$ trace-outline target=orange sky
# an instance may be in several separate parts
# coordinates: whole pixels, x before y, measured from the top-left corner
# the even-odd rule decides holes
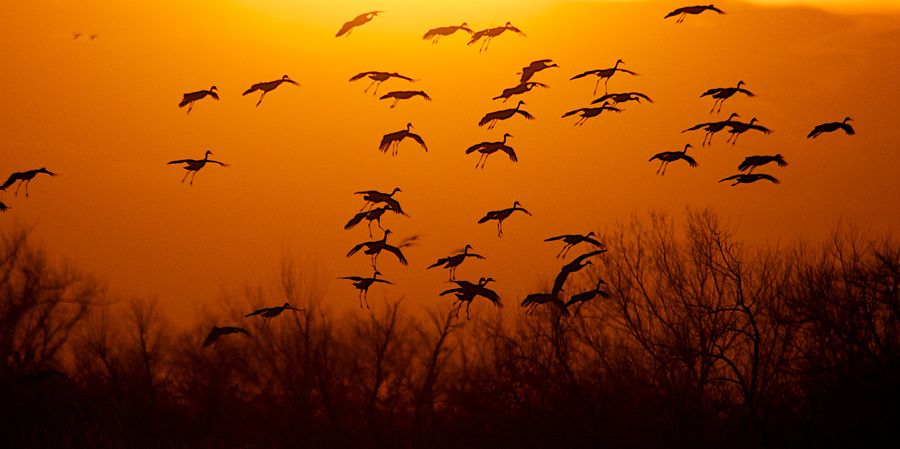
[[[875,232],[896,232],[900,217],[896,109],[900,71],[896,63],[900,17],[887,12],[853,15],[838,8],[828,12],[808,7],[768,7],[717,1],[728,15],[691,17],[681,26],[661,18],[679,2],[470,2],[419,2],[403,1],[326,3],[253,0],[173,2],[159,1],[38,1],[7,4],[0,19],[2,174],[44,166],[62,175],[33,181],[30,199],[0,194],[13,209],[0,217],[4,231],[17,224],[35,226],[35,236],[52,251],[109,283],[111,293],[157,297],[169,310],[189,314],[228,291],[274,279],[283,256],[296,257],[334,302],[355,305],[355,290],[335,276],[370,274],[366,257],[344,258],[348,248],[369,238],[363,226],[348,232],[341,227],[362,205],[355,190],[404,188],[398,197],[412,217],[387,217],[384,222],[400,238],[419,233],[422,244],[407,250],[410,268],[383,256],[378,268],[398,286],[372,290],[372,302],[403,295],[425,307],[445,285],[446,273],[423,267],[469,242],[489,260],[463,265],[459,277],[493,276],[510,306],[555,274],[559,246],[541,242],[550,235],[600,230],[652,209],[679,214],[687,207],[713,207],[749,240],[774,242],[823,237],[839,219],[852,220]],[[680,134],[681,129],[712,119],[709,100],[697,98],[706,88],[732,85],[742,79],[759,97],[730,99],[722,115],[734,110],[775,130],[771,136],[747,134],[732,148],[720,134],[711,148],[696,148],[697,169],[674,163],[663,178],[647,160],[653,153],[699,144],[703,134]],[[614,76],[610,90],[645,92],[655,104],[627,104],[625,113],[594,118],[578,129],[560,114],[591,102],[592,80],[568,81],[577,72],[611,66],[620,57],[640,77]],[[505,107],[489,98],[514,85],[521,66],[540,58],[552,58],[562,66],[534,76],[551,87],[525,96],[536,121],[513,120],[489,131],[475,125],[484,113]],[[421,80],[413,88],[426,90],[435,101],[412,100],[395,108],[362,93],[366,82],[347,83],[349,76],[365,70],[397,71]],[[434,46],[419,37],[428,28],[467,21],[476,28],[500,25],[509,19],[529,36],[502,35],[484,55],[455,35]],[[781,179],[783,184],[730,187],[715,181],[732,173],[745,155],[783,153],[790,166],[765,169]],[[492,155],[485,170],[474,170],[476,156],[463,154],[468,145],[498,138],[510,131],[519,164]],[[381,135],[403,128],[409,120],[429,144],[430,153],[404,142],[397,158],[376,151]],[[165,161],[201,157],[207,147],[232,167],[203,169],[192,188],[178,182],[184,172]],[[507,220],[502,241],[493,226],[474,223],[488,210],[508,207],[518,199],[535,215]],[[830,135],[811,142],[804,138],[813,125],[853,116],[858,136]],[[256,96],[239,96],[252,83],[280,78],[285,73],[302,84],[279,88],[255,109]],[[183,92],[207,88],[217,84],[222,101],[201,101],[189,116],[176,106]],[[345,39],[333,38],[338,27],[356,14],[376,8],[388,11]],[[70,38],[76,32],[101,35],[95,42]],[[380,91],[410,87],[391,80]]]

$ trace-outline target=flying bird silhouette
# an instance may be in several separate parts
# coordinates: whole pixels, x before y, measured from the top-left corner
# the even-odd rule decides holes
[[[520,304],[520,306],[526,309],[526,314],[532,314],[538,306],[549,304],[557,308],[564,317],[569,314],[565,303],[557,297],[550,293],[534,293],[526,296]]]
[[[564,118],[580,113],[580,118],[574,124],[574,126],[581,126],[589,119],[597,116],[606,111],[610,111],[619,113],[623,111],[615,107],[609,106],[607,102],[604,102],[600,107],[588,108],[581,108],[566,112],[561,116]]]
[[[371,277],[349,276],[340,277],[337,279],[351,280],[355,288],[359,290],[358,297],[361,309],[363,306],[363,302],[365,302],[365,307],[369,309],[369,304],[367,300],[367,291],[373,284],[378,283],[388,284],[392,285],[393,283],[384,279],[378,279],[378,276],[382,274],[376,269]]]
[[[580,293],[571,296],[569,300],[565,304],[566,308],[574,306],[578,306],[574,314],[577,315],[581,305],[598,297],[605,299],[609,299],[611,296],[608,292],[602,289],[601,286],[606,284],[605,280],[599,279],[596,288]]]
[[[480,224],[485,223],[492,220],[496,220],[498,228],[498,237],[502,237],[502,225],[503,221],[516,211],[520,211],[530,216],[532,215],[528,210],[524,209],[519,201],[515,201],[512,207],[505,209],[490,211],[477,222]]]
[[[13,184],[19,182],[13,196],[17,196],[19,190],[24,183],[25,189],[25,196],[29,198],[28,184],[34,179],[37,174],[46,174],[52,176],[56,176],[56,173],[51,172],[44,167],[39,168],[22,172],[15,172],[10,175],[0,188],[0,190],[5,191]]]
[[[354,194],[363,195],[363,199],[365,203],[361,211],[378,203],[384,203],[393,211],[405,215],[398,201],[392,197],[393,195],[402,191],[399,187],[395,187],[390,194],[374,190],[360,191],[354,193]]]
[[[775,184],[779,184],[781,182],[773,176],[766,174],[762,174],[754,173],[752,174],[738,174],[727,177],[720,180],[719,182],[730,181],[732,180],[735,181],[731,186],[735,186],[742,183],[752,183],[761,180],[766,180],[771,182]]]
[[[409,138],[416,142],[427,152],[428,150],[427,146],[422,137],[417,134],[410,132],[413,127],[412,123],[407,123],[406,129],[384,135],[379,146],[380,151],[384,153],[392,149],[392,155],[395,156],[398,154],[399,145],[402,140]]]
[[[686,153],[689,148],[693,148],[691,144],[686,144],[682,151],[667,151],[658,153],[651,157],[648,162],[651,162],[656,159],[661,161],[660,165],[655,174],[664,176],[669,163],[681,159],[686,161],[690,167],[697,167],[697,162],[690,156],[686,155]]]
[[[464,262],[468,256],[478,259],[485,259],[484,257],[478,254],[467,252],[473,247],[469,244],[467,244],[461,253],[456,254],[438,259],[435,263],[426,268],[429,269],[440,266],[446,269],[449,269],[449,273],[450,281],[455,280],[455,274],[456,268]]]
[[[422,37],[425,40],[430,40],[433,44],[437,44],[441,37],[449,36],[459,31],[463,31],[471,35],[475,32],[469,28],[467,23],[463,22],[460,26],[451,26],[439,27],[428,30]]]
[[[704,12],[708,10],[717,12],[720,14],[725,14],[725,12],[717,8],[713,5],[700,5],[698,6],[692,6],[679,8],[667,14],[664,19],[678,15],[679,17],[675,23],[682,23],[688,14],[696,15]]]
[[[353,29],[366,23],[370,21],[379,14],[385,11],[372,11],[370,12],[364,13],[357,16],[353,19],[347,22],[346,21],[337,33],[336,33],[335,37],[348,36],[353,30]]]
[[[372,81],[363,92],[365,93],[374,86],[373,96],[377,94],[378,89],[382,83],[392,78],[395,78],[405,80],[411,83],[415,83],[416,80],[410,77],[394,72],[368,71],[359,73],[350,78],[349,83],[364,78],[368,78]]]
[[[721,112],[722,106],[726,100],[730,98],[737,93],[741,93],[749,97],[753,97],[756,95],[741,86],[745,85],[744,81],[739,81],[735,87],[719,88],[715,88],[709,89],[702,94],[701,97],[710,96],[715,100],[710,113],[717,112]],[[717,105],[718,107],[718,111],[716,111]]]
[[[477,152],[481,153],[475,167],[476,169],[480,167],[483,169],[487,159],[490,155],[498,151],[501,151],[507,154],[512,162],[518,162],[517,156],[513,148],[505,144],[508,137],[513,137],[510,133],[505,133],[501,142],[484,142],[471,146],[466,150],[466,154]]]
[[[501,308],[502,304],[500,296],[492,290],[485,286],[490,282],[494,282],[493,278],[487,278],[481,277],[476,285],[467,281],[454,281],[459,287],[441,292],[438,296],[444,296],[453,293],[456,297],[455,305],[457,318],[463,302],[466,304],[466,318],[470,319],[469,311],[471,303],[477,296],[481,296],[493,303],[496,307]]]
[[[565,258],[570,249],[581,243],[588,243],[596,247],[603,247],[604,245],[594,238],[597,235],[592,231],[585,235],[573,234],[568,234],[551,237],[544,240],[545,242],[549,242],[562,240],[565,244],[561,251],[555,256],[558,258]]]
[[[218,164],[223,167],[227,167],[229,165],[218,161],[209,159],[209,155],[213,154],[211,150],[207,150],[203,159],[198,160],[190,159],[174,160],[166,163],[170,165],[177,164],[186,164],[183,168],[187,171],[181,181],[182,184],[189,175],[191,176],[189,185],[192,185],[195,177],[199,170],[206,166],[207,163],[211,163]]]
[[[740,116],[733,112],[726,120],[717,122],[711,122],[698,124],[690,128],[683,130],[682,133],[703,129],[705,133],[702,145],[703,146],[711,145],[712,139],[715,133],[719,132],[726,127],[739,122],[731,121],[735,118]]]
[[[651,103],[654,103],[647,95],[637,92],[629,92],[625,93],[619,93],[607,94],[599,98],[592,101],[591,104],[596,104],[605,103],[611,100],[611,106],[615,106],[619,103],[624,103],[629,101],[633,101],[640,103],[642,99],[646,100]]]
[[[755,168],[774,162],[781,167],[787,166],[787,163],[780,153],[772,156],[752,156],[746,157],[744,161],[737,167],[740,172],[747,171],[749,175]]]
[[[292,80],[287,75],[283,75],[282,79],[266,82],[262,82],[254,84],[250,88],[243,92],[242,97],[258,90],[263,91],[256,105],[257,107],[261,104],[267,93],[275,89],[284,83],[286,83],[299,86],[299,83]]]
[[[535,117],[526,111],[520,109],[521,106],[526,104],[524,101],[520,100],[515,108],[500,110],[488,113],[479,122],[479,126],[489,125],[487,129],[493,129],[497,121],[508,119],[518,114],[527,119],[528,120],[534,120]]]
[[[598,69],[586,71],[572,77],[571,80],[579,79],[587,76],[592,75],[597,77],[593,94],[595,96],[601,80],[603,80],[605,85],[605,94],[608,94],[608,82],[613,75],[617,72],[621,72],[633,75],[639,75],[638,73],[625,69],[619,68],[619,64],[625,64],[624,60],[618,59],[613,67],[604,69]]]
[[[283,305],[258,309],[247,314],[245,317],[260,316],[267,322],[271,319],[280,315],[286,310],[298,311],[304,311],[304,309],[297,308],[293,306],[288,302],[285,302]]]
[[[504,26],[494,27],[478,31],[473,34],[467,45],[472,45],[482,39],[484,39],[479,49],[479,52],[487,51],[490,43],[494,38],[506,31],[510,31],[519,34],[524,37],[526,36],[524,32],[514,26],[508,21]]]
[[[403,265],[408,265],[408,262],[399,248],[386,243],[388,236],[392,233],[389,229],[384,231],[383,239],[360,243],[356,245],[347,253],[346,257],[350,257],[361,249],[365,248],[364,254],[371,256],[372,267],[377,270],[376,265],[378,255],[383,251],[387,251],[395,255],[400,263]]]
[[[599,255],[607,251],[606,249],[600,249],[586,253],[579,256],[569,263],[563,266],[555,279],[551,293],[555,297],[559,297],[559,295],[563,289],[564,284],[569,276],[574,273],[579,271],[592,263],[589,258]]]
[[[203,347],[207,347],[216,343],[222,336],[232,334],[244,334],[248,336],[252,335],[245,329],[241,327],[227,326],[220,327],[215,326],[214,325],[202,344]]]
[[[824,133],[830,133],[839,130],[843,130],[848,135],[855,135],[855,130],[848,122],[853,120],[849,117],[845,117],[841,122],[831,122],[818,125],[808,134],[807,138],[815,138]]]
[[[183,98],[179,105],[180,108],[183,108],[184,106],[188,106],[187,113],[189,114],[191,112],[194,102],[198,101],[208,96],[216,100],[219,100],[219,97],[217,93],[217,86],[213,85],[209,90],[202,90],[183,94]]]
[[[517,73],[521,75],[520,79],[520,83],[525,83],[529,81],[536,73],[552,67],[559,67],[557,64],[552,62],[552,59],[542,59],[531,62],[528,66],[524,67],[521,72]]]
[[[390,108],[394,108],[400,100],[404,100],[413,98],[417,96],[421,96],[427,101],[432,101],[432,98],[428,94],[423,91],[392,91],[380,97],[381,100],[388,99],[388,98],[393,99],[393,103],[391,104]]]
[[[727,124],[732,128],[729,132],[731,134],[728,139],[734,146],[740,135],[750,130],[755,130],[765,134],[769,134],[773,131],[761,125],[756,125],[757,119],[753,117],[749,123],[733,121]]]
[[[504,103],[512,96],[526,93],[530,91],[535,87],[539,87],[546,88],[549,86],[545,84],[537,82],[522,82],[514,87],[504,89],[501,94],[491,99],[495,99],[493,100],[502,99]]]
[[[381,224],[380,219],[385,211],[390,210],[389,206],[384,206],[379,208],[375,208],[365,211],[359,212],[356,214],[345,224],[344,229],[347,230],[351,229],[363,220],[368,220],[368,228],[370,239],[373,235],[371,225],[374,220],[382,231],[384,230]]]

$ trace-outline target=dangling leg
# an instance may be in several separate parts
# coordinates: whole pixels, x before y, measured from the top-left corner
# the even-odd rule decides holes
[[[191,171],[186,171],[185,174],[181,180],[181,183],[185,183],[184,182],[188,176],[189,174],[190,176]]]
[[[18,192],[21,187],[23,183],[23,181],[19,180],[17,187],[15,191],[14,196],[17,196],[18,194]]]
[[[595,84],[595,87],[593,91],[593,95],[596,96],[596,93],[599,86],[600,78],[598,78]]]
[[[375,81],[371,81],[369,85],[368,85],[366,89],[364,89],[364,93],[367,93],[372,86],[376,83]]]
[[[466,316],[467,320],[470,320],[470,316],[469,311],[471,303],[471,301],[467,301],[466,304]]]
[[[29,179],[24,182],[25,186],[25,195],[27,199],[29,196],[29,190],[28,188],[31,180]]]
[[[397,104],[399,101],[399,99],[398,98],[394,98],[394,100],[390,107],[390,108],[394,108]]]
[[[373,238],[372,228],[371,227],[372,222],[370,219],[368,222],[368,229],[370,237],[371,238]]]
[[[662,174],[660,175],[664,176],[666,172],[667,167],[669,163],[668,161],[664,161],[662,169]]]
[[[369,305],[367,297],[367,293],[368,287],[364,290],[363,296],[364,302],[365,300],[365,305],[367,309],[370,309],[370,305]]]
[[[498,236],[502,238],[503,231],[502,230],[502,224],[503,220],[498,220]]]
[[[187,114],[189,114],[191,112],[193,105],[194,102],[193,101],[188,104]]]

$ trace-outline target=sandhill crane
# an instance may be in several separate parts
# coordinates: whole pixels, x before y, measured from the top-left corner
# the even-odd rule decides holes
[[[754,130],[759,131],[765,134],[769,134],[773,131],[761,125],[756,125],[757,119],[753,117],[749,123],[736,122],[731,122],[727,125],[731,127],[729,140],[734,146],[740,135],[750,130]]]
[[[479,52],[487,51],[491,40],[508,30],[519,34],[524,37],[526,36],[524,32],[514,26],[509,21],[503,26],[490,28],[478,31],[473,34],[467,45],[471,45],[477,42],[483,38],[484,40],[479,48]]]
[[[438,295],[442,296],[450,294],[455,294],[456,298],[456,315],[457,317],[463,303],[466,303],[466,318],[470,320],[469,310],[471,304],[475,297],[481,296],[490,301],[497,307],[501,309],[502,305],[500,295],[485,286],[490,282],[494,282],[493,278],[487,278],[481,277],[476,285],[467,281],[453,281],[460,287],[447,290]]]
[[[400,263],[405,266],[408,265],[408,261],[401,252],[400,248],[387,244],[386,241],[391,232],[389,229],[384,231],[383,239],[360,243],[356,245],[347,253],[346,257],[350,257],[361,249],[365,248],[364,254],[370,255],[373,269],[377,268],[376,267],[377,258],[382,251],[387,251],[395,255]]]
[[[480,224],[485,223],[491,220],[496,220],[498,228],[498,237],[502,237],[502,225],[503,221],[516,211],[520,211],[530,216],[532,215],[528,210],[524,209],[519,201],[515,201],[512,207],[505,209],[490,211],[477,222]]]
[[[586,253],[579,256],[569,263],[563,266],[554,281],[554,284],[551,293],[553,296],[558,297],[569,275],[578,271],[593,263],[587,259],[606,252],[606,249],[600,249]]]
[[[603,247],[604,245],[594,238],[597,235],[592,231],[584,235],[574,234],[568,234],[551,237],[544,240],[545,242],[549,242],[562,240],[565,244],[561,251],[555,256],[558,258],[565,258],[569,250],[580,243],[588,243],[596,247]]]
[[[0,212],[5,212],[9,210],[11,208],[2,202],[0,202]]]
[[[749,97],[753,97],[756,95],[748,90],[741,87],[741,86],[745,85],[744,81],[739,81],[735,87],[719,88],[713,88],[706,91],[700,97],[711,96],[715,99],[713,106],[709,113],[716,111],[716,106],[718,106],[718,112],[721,112],[721,108],[725,101],[737,93],[741,93]]]
[[[738,174],[727,177],[720,180],[719,182],[730,181],[732,180],[735,181],[731,186],[735,186],[742,183],[752,183],[761,180],[766,180],[778,185],[780,181],[771,175],[754,173],[755,174]]]
[[[572,306],[579,305],[592,300],[599,296],[600,297],[608,300],[611,296],[606,290],[601,289],[601,285],[605,285],[607,283],[603,280],[599,278],[597,286],[593,289],[580,293],[571,296],[569,300],[564,304],[567,308]],[[579,308],[575,313],[577,315]]]
[[[29,196],[28,186],[29,184],[37,174],[43,173],[52,176],[56,176],[56,173],[51,172],[44,167],[39,168],[22,172],[15,172],[10,175],[0,188],[0,190],[6,191],[12,184],[18,182],[14,195],[17,196],[19,190],[24,183],[25,189],[25,197]]]
[[[374,220],[377,224],[380,230],[384,230],[380,222],[380,219],[386,211],[391,210],[397,213],[402,213],[402,211],[398,212],[393,210],[390,205],[386,205],[379,208],[375,208],[357,213],[345,224],[344,229],[347,230],[351,229],[363,220],[368,220],[368,226],[369,236],[373,237],[371,225]]]
[[[464,262],[468,256],[478,259],[485,259],[484,257],[478,254],[467,252],[473,247],[469,244],[467,244],[461,253],[456,254],[438,259],[435,263],[426,268],[429,269],[440,266],[446,269],[449,269],[449,273],[450,281],[455,280],[455,269]]]
[[[187,171],[181,181],[182,184],[189,175],[191,176],[189,185],[192,185],[195,177],[199,170],[206,166],[207,163],[211,163],[218,164],[223,167],[227,167],[229,165],[218,161],[209,159],[209,155],[213,154],[212,150],[207,150],[203,159],[198,160],[190,159],[174,160],[167,163],[168,164],[186,164],[183,168]]]
[[[242,97],[258,90],[263,91],[256,105],[258,107],[262,102],[266,94],[280,86],[282,83],[286,83],[299,86],[299,83],[292,80],[287,75],[283,75],[282,79],[266,82],[262,82],[254,84],[250,88],[243,92]]]
[[[495,100],[502,99],[504,103],[512,96],[526,93],[530,91],[535,87],[539,87],[546,88],[549,86],[545,84],[537,82],[522,82],[514,87],[504,89],[502,93],[498,96],[491,98]]]
[[[593,94],[596,95],[597,89],[601,80],[603,80],[605,85],[605,94],[608,93],[608,80],[617,72],[622,72],[634,75],[639,75],[638,73],[625,69],[617,68],[621,64],[625,64],[624,60],[618,59],[613,67],[605,69],[598,69],[586,71],[572,77],[571,80],[574,80],[588,76],[593,75],[597,77]]]
[[[208,90],[202,90],[183,94],[183,98],[179,105],[180,108],[183,108],[184,106],[188,106],[187,113],[189,114],[191,112],[194,102],[198,101],[208,96],[216,100],[219,100],[219,96],[216,92],[218,87],[214,85]]]
[[[365,307],[369,309],[369,304],[367,300],[367,290],[375,283],[380,283],[393,285],[393,283],[384,279],[378,279],[378,276],[382,274],[379,271],[375,270],[372,276],[373,277],[347,276],[337,278],[353,281],[353,286],[359,290],[358,298],[360,302],[360,308],[363,308],[363,302],[365,302]]]
[[[391,78],[396,78],[404,80],[414,84],[416,80],[410,77],[405,76],[395,72],[368,71],[359,73],[350,78],[349,83],[366,77],[370,79],[371,81],[367,88],[363,92],[365,93],[374,86],[373,96],[377,94],[378,89],[383,82]]]
[[[423,91],[392,91],[380,97],[380,99],[393,99],[393,103],[391,104],[390,108],[394,108],[400,100],[404,100],[413,98],[417,96],[421,96],[427,101],[432,101],[432,98],[428,94]]]
[[[217,342],[222,336],[230,334],[244,334],[248,336],[252,335],[245,329],[241,327],[228,326],[218,327],[214,325],[202,344],[203,347],[207,347]]]
[[[433,44],[437,44],[441,37],[449,36],[458,31],[463,31],[467,33],[471,36],[475,32],[469,28],[467,23],[463,22],[461,25],[455,26],[451,26],[439,27],[428,30],[422,37],[425,40],[430,40]]]
[[[682,131],[682,133],[702,129],[706,132],[701,146],[711,145],[712,138],[714,134],[722,130],[727,126],[729,126],[733,123],[738,123],[731,120],[740,116],[733,112],[725,121],[702,123]]]
[[[550,68],[555,67],[559,67],[557,64],[552,62],[552,59],[543,59],[541,60],[533,61],[527,67],[523,67],[522,71],[516,74],[521,74],[520,81],[521,83],[525,83],[529,81],[533,75],[540,71]]]
[[[271,319],[280,315],[286,310],[290,310],[299,312],[305,310],[292,306],[289,302],[285,302],[283,305],[279,306],[263,308],[258,309],[247,314],[245,317],[260,316],[267,322]]]
[[[688,163],[690,167],[697,167],[697,163],[691,156],[687,156],[686,153],[689,148],[693,148],[691,144],[686,144],[682,151],[667,151],[658,153],[651,157],[648,162],[651,162],[656,159],[660,160],[661,162],[656,174],[664,176],[667,167],[669,163],[677,160],[682,159]]]
[[[366,23],[371,20],[379,14],[385,11],[372,11],[361,14],[357,16],[353,19],[349,21],[344,23],[340,30],[336,33],[335,37],[340,37],[345,35],[349,36],[353,29]]]
[[[392,155],[397,156],[400,142],[406,138],[410,138],[416,142],[427,152],[428,150],[427,146],[421,136],[410,131],[413,127],[412,123],[407,123],[406,129],[384,135],[380,143],[379,148],[381,152],[385,153],[392,148]]]
[[[526,308],[526,314],[532,314],[539,305],[549,304],[555,306],[559,310],[562,315],[568,315],[569,313],[565,303],[553,294],[549,293],[534,293],[526,296],[520,304],[521,307]]]
[[[502,151],[507,154],[512,162],[518,162],[517,156],[513,148],[505,144],[508,137],[513,137],[510,133],[505,133],[501,142],[484,142],[471,146],[466,150],[466,154],[477,152],[481,153],[475,167],[476,169],[480,166],[483,169],[487,159],[490,155],[498,151]]]
[[[752,156],[746,157],[744,161],[740,164],[738,168],[740,172],[747,171],[749,175],[756,167],[765,165],[774,161],[778,166],[783,167],[788,165],[781,154],[777,154],[772,156]]]
[[[395,187],[390,194],[374,190],[358,191],[353,194],[363,195],[363,200],[366,202],[361,210],[361,211],[369,207],[379,203],[384,203],[394,212],[406,215],[402,210],[398,201],[392,197],[393,195],[402,191],[399,187]]]
[[[630,101],[635,101],[640,104],[642,98],[653,104],[653,101],[647,95],[637,92],[628,92],[626,93],[619,93],[607,94],[599,98],[592,101],[591,104],[596,104],[605,103],[609,100],[611,100],[611,106],[615,106],[619,103],[624,103]]]
[[[855,130],[848,122],[853,120],[849,117],[845,117],[841,122],[834,122],[817,125],[808,135],[807,138],[817,138],[820,134],[833,132],[839,130],[843,130],[848,135],[855,135]]]
[[[89,37],[90,40],[93,41],[95,40],[100,36],[96,34],[91,34]]]
[[[610,111],[619,113],[623,110],[615,107],[609,106],[607,102],[604,102],[600,107],[588,108],[581,108],[566,112],[561,116],[564,118],[580,113],[580,118],[574,124],[574,126],[581,126],[589,119],[597,116],[606,111]]]
[[[76,32],[72,34],[73,38],[73,40],[76,40],[80,38],[83,34],[84,33]]]
[[[487,129],[493,129],[497,121],[508,119],[518,114],[527,119],[528,120],[534,120],[535,117],[526,111],[520,109],[521,106],[526,104],[524,101],[520,100],[515,108],[500,110],[488,113],[479,122],[479,126],[489,125]]]
[[[720,14],[725,14],[725,12],[717,8],[712,4],[710,5],[702,5],[685,7],[679,8],[667,14],[664,19],[678,15],[679,17],[675,23],[682,23],[688,14],[696,15],[708,10],[717,12]]]

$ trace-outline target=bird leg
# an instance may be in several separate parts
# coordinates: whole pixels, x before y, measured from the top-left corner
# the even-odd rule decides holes
[[[667,167],[669,163],[668,161],[664,161],[663,164],[662,171],[661,175],[664,176],[666,172]]]
[[[193,101],[188,104],[187,114],[189,114],[191,112],[193,105],[194,102]]]
[[[256,105],[258,107],[262,102],[266,94],[266,92],[263,92],[260,97]]]
[[[181,181],[181,183],[185,183],[184,182],[188,176],[191,172],[190,171],[186,171]]]
[[[502,238],[503,231],[502,230],[502,224],[503,220],[498,220],[498,237]]]
[[[371,238],[373,238],[372,228],[371,227],[372,222],[373,221],[369,220],[368,225],[368,229],[370,237]]]
[[[193,185],[194,179],[198,171],[193,171],[189,183],[190,187],[191,186]]]
[[[17,185],[17,187],[15,191],[14,196],[17,196],[18,194],[18,192],[21,187],[23,183],[21,180],[20,180]]]
[[[364,93],[367,93],[370,88],[374,85],[375,85],[376,81],[371,81],[369,85],[368,85],[366,89],[364,89]]]
[[[593,95],[596,96],[596,92],[599,86],[600,78],[598,78],[595,84],[595,89],[594,87]]]
[[[450,281],[454,281],[455,279],[455,271],[456,267],[450,267],[450,271],[449,273],[450,277],[449,279]]]
[[[381,224],[380,221],[380,216],[376,219],[377,223],[377,224],[380,230],[384,231],[384,229]],[[371,231],[370,233],[370,238],[371,236]],[[371,225],[371,220],[370,223]]]
[[[467,301],[466,306],[466,319],[469,320],[470,320],[469,309],[470,309],[471,301]]]
[[[397,104],[399,101],[399,99],[398,98],[394,98],[394,100],[390,107],[390,108],[394,108]]]
[[[605,78],[604,84],[605,86],[605,90],[604,94],[607,95],[608,93],[608,82],[611,77],[612,76]]]
[[[719,102],[719,106],[717,112],[718,113],[720,113],[725,100],[726,99],[721,99]]]

